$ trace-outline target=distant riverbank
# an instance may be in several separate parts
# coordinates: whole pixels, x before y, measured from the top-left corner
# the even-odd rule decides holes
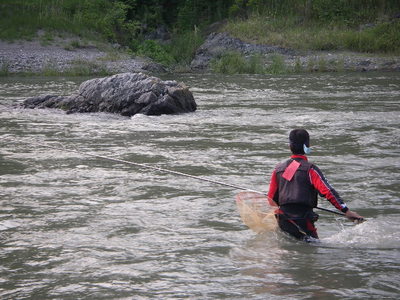
[[[165,72],[164,68],[151,60],[143,57],[133,57],[128,52],[116,45],[100,44],[87,42],[83,43],[78,40],[59,40],[49,43],[44,43],[39,40],[26,41],[22,40],[12,42],[4,41],[0,41],[0,75],[4,76],[11,75],[46,75],[50,76],[65,75],[73,76],[88,75],[102,75],[126,72],[140,72],[144,71],[155,72]]]
[[[159,73],[177,71],[172,68],[168,70],[158,63],[144,57],[134,56],[124,49],[117,45],[83,42],[76,39],[63,40],[59,39],[46,44],[38,40],[8,42],[0,41],[0,76],[21,75],[28,76],[32,75],[59,76],[57,75],[78,76],[105,75],[126,72],[138,72]],[[299,51],[272,46],[251,44],[231,37],[225,33],[211,33],[200,47],[190,65],[183,69],[186,72],[218,72],[213,64],[220,59],[227,53],[235,53],[246,58],[256,55],[263,58],[257,63],[264,64],[266,70],[278,62],[281,64],[281,73],[327,72],[348,71],[354,72],[369,71],[400,71],[400,56],[378,55],[345,51]]]
[[[374,54],[361,53],[346,51],[326,51],[298,50],[270,45],[249,43],[233,37],[224,32],[210,34],[204,43],[197,51],[191,65],[192,70],[202,70],[210,68],[226,70],[228,74],[230,70],[234,73],[246,73],[246,63],[250,72],[257,73],[284,73],[331,72],[350,71],[348,72],[361,71],[400,71],[400,57],[392,55]],[[244,68],[244,72],[240,72],[240,68]]]

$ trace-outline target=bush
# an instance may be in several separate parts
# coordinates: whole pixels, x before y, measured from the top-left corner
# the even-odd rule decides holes
[[[240,54],[236,52],[229,52],[224,54],[220,57],[221,58],[216,59],[211,62],[211,67],[213,71],[217,73],[230,74],[237,74],[246,73],[246,61],[244,57]]]
[[[285,64],[284,59],[281,55],[275,54],[274,53],[271,57],[271,63],[269,67],[268,67],[266,71],[271,74],[283,74],[288,73],[288,70]]]
[[[211,62],[211,67],[213,71],[217,73],[230,74],[265,74],[267,71],[264,66],[264,62],[261,55],[254,55],[246,59],[246,58],[237,52],[227,52]]]
[[[137,47],[137,54],[141,55],[146,56],[153,59],[157,62],[167,66],[171,66],[175,61],[173,57],[168,52],[165,48],[165,47],[153,40],[146,40]]]
[[[0,77],[7,76],[9,75],[9,62],[5,60],[1,61],[0,62]]]
[[[244,41],[286,47],[295,49],[310,50],[349,50],[363,52],[383,53],[400,54],[400,21],[378,23],[372,27],[362,30],[358,27],[350,27],[344,24],[325,24],[311,21],[304,24],[300,23],[296,18],[286,18],[277,17],[272,19],[256,15],[244,21],[230,21],[224,29],[233,36]]]
[[[196,29],[192,31],[187,31],[183,33],[179,34],[175,34],[172,39],[171,44],[167,47],[170,53],[176,62],[189,65],[194,56],[197,49],[202,44],[204,40]]]
[[[0,38],[10,40],[24,38],[31,38],[35,36],[38,30],[66,32],[76,34],[80,36],[85,35],[93,37],[96,31],[96,38],[105,38],[111,41],[122,42],[126,42],[137,34],[139,29],[139,25],[137,21],[127,19],[127,15],[131,6],[121,1],[93,0],[2,0],[0,6]]]
[[[398,21],[394,23],[385,23],[379,24],[371,28],[365,29],[366,30],[350,33],[348,33],[345,37],[344,41],[346,48],[356,51],[369,52],[378,52],[387,53],[400,54],[400,22]]]

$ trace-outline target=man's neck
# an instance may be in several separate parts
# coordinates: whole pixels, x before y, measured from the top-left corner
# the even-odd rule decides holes
[[[305,155],[295,154],[294,154],[290,157],[293,159],[297,159],[295,158],[302,159],[308,161],[308,159]]]

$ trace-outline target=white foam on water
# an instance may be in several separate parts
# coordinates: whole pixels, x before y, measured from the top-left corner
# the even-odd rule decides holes
[[[385,219],[382,218],[370,219],[360,224],[349,227],[345,227],[339,232],[321,240],[324,244],[328,244],[334,246],[350,246],[368,248],[400,248],[400,226],[399,221],[393,218],[393,217]]]
[[[0,231],[2,231],[15,228],[19,226],[20,225],[19,222],[17,222],[9,220],[2,220],[4,221],[0,221]]]

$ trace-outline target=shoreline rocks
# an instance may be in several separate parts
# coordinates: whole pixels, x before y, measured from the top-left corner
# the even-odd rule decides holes
[[[209,69],[210,63],[213,59],[218,59],[223,53],[230,52],[237,52],[246,57],[258,54],[263,57],[267,67],[273,63],[273,56],[277,55],[281,57],[286,67],[290,69],[308,72],[320,71],[324,72],[347,71],[354,71],[358,72],[369,71],[400,71],[400,57],[394,56],[375,55],[345,51],[297,51],[290,49],[280,47],[265,45],[248,43],[232,37],[224,32],[219,33],[211,33],[197,51],[194,58],[191,63],[191,69],[194,71],[204,71]]]
[[[101,45],[101,50],[96,46],[87,42],[83,42],[73,38],[67,39],[57,39],[50,43],[45,44],[39,40],[10,42],[0,41],[0,75],[24,74],[33,75],[82,75],[91,76],[95,74],[112,74],[130,72],[141,72],[159,74],[168,72],[163,66],[147,58],[139,57],[133,57],[125,52],[117,45]],[[343,71],[400,71],[400,56],[366,54],[347,51],[300,51],[274,46],[248,43],[232,37],[227,33],[214,33],[209,34],[204,43],[198,48],[190,65],[190,70],[184,71],[199,72],[210,71],[210,62],[214,59],[219,58],[224,52],[231,51],[238,52],[247,57],[257,54],[264,58],[266,67],[273,63],[273,56],[280,56],[288,69],[295,69],[305,72],[320,71],[324,72]]]
[[[38,40],[30,41],[24,41],[8,42],[0,40],[0,70],[9,74],[25,73],[38,75],[48,73],[60,74],[67,73],[81,75],[82,71],[95,74],[102,73],[108,73],[110,74],[128,72],[139,72],[148,71],[156,73],[167,72],[160,64],[155,63],[148,59],[140,57],[131,58],[131,56],[117,48],[113,48],[109,45],[105,45],[101,48],[110,48],[107,50],[100,50],[96,45],[86,44],[77,40],[59,40],[47,45],[44,44]]]
[[[80,113],[103,112],[114,113],[129,117],[138,114],[152,115],[173,114],[192,112],[196,110],[197,106],[192,94],[184,84],[173,81],[162,81],[161,79],[141,73],[122,73],[107,77],[91,79],[82,83],[77,91],[70,96],[44,95],[37,97],[28,98],[22,104],[22,108],[55,108],[64,110],[68,113]]]
[[[211,60],[219,57],[224,53],[231,51],[238,52],[246,56],[258,54],[265,55],[274,53],[284,55],[291,55],[296,54],[294,50],[273,46],[257,44],[251,44],[232,37],[228,34],[224,32],[219,33],[211,33],[196,52],[195,56],[190,65],[192,70],[203,70],[208,69]]]

